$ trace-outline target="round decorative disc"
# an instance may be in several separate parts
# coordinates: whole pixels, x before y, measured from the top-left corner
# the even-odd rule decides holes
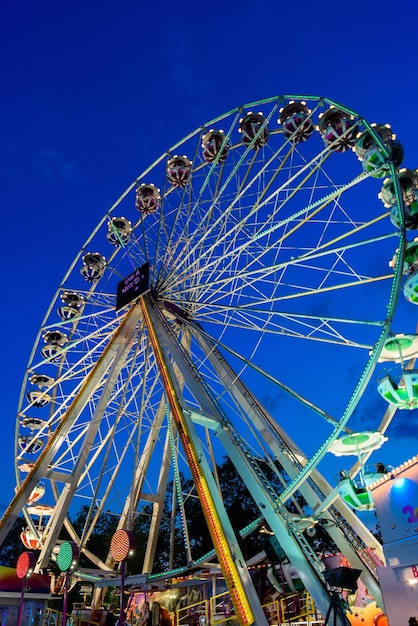
[[[35,556],[32,552],[26,551],[21,554],[18,559],[16,567],[16,574],[18,578],[22,579],[26,577],[33,569],[36,562]]]
[[[134,549],[135,545],[135,535],[130,531],[120,529],[113,535],[110,546],[110,551],[113,558],[116,562],[120,562],[124,560],[128,557],[130,551]]]
[[[58,553],[57,559],[57,563],[61,571],[65,572],[69,570],[74,560],[78,560],[79,553],[78,546],[73,542],[64,542],[61,546]]]

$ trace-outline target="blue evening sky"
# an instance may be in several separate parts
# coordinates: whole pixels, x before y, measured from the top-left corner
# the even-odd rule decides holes
[[[1,432],[2,450],[0,511],[9,503],[14,487],[13,442],[20,387],[29,354],[45,312],[69,264],[99,219],[131,181],[166,149],[201,124],[238,105],[284,93],[324,95],[355,110],[371,122],[390,123],[404,146],[406,167],[418,168],[417,79],[418,48],[417,43],[418,4],[416,0],[355,0],[348,2],[299,0],[293,3],[276,0],[213,0],[209,2],[118,0],[0,0],[0,203],[3,227],[0,250],[2,299]],[[412,427],[416,411],[399,417],[398,441],[392,443],[396,464],[416,453],[416,439]],[[414,332],[418,310],[410,306],[408,327],[396,331]]]

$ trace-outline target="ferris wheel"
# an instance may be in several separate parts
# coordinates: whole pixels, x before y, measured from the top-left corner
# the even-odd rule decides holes
[[[6,513],[0,535],[4,535],[22,508],[28,521],[28,545],[40,551],[38,567],[46,562],[58,538],[69,511],[88,505],[83,535],[72,537],[97,566],[100,562],[88,549],[88,540],[102,511],[118,514],[121,528],[129,528],[144,506],[153,506],[149,546],[143,571],[151,572],[166,486],[173,483],[178,507],[183,510],[180,475],[192,476],[226,574],[235,581],[227,548],[232,533],[216,483],[216,465],[227,455],[232,459],[274,533],[290,528],[291,541],[283,550],[301,569],[308,556],[297,522],[286,509],[295,492],[302,491],[310,513],[319,507],[324,515],[333,515],[322,504],[330,494],[319,468],[333,441],[344,431],[368,385],[390,328],[403,272],[404,190],[398,179],[403,150],[388,126],[371,125],[354,111],[323,97],[280,96],[234,109],[195,130],[144,170],[105,214],[75,258],[51,302],[35,342],[23,382],[16,427],[16,464],[17,494]],[[263,464],[277,473],[283,485],[282,494],[273,494],[263,473]],[[183,521],[188,560],[193,561],[192,544]],[[340,502],[338,509],[351,524],[349,509]],[[38,523],[44,505],[47,523]]]

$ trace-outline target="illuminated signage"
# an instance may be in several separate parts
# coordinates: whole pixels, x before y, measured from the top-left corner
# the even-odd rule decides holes
[[[147,292],[149,289],[149,262],[148,262],[138,268],[120,282],[119,281],[117,289],[116,308],[117,311]]]

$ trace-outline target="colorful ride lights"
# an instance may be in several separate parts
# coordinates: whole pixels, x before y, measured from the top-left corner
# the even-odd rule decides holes
[[[78,561],[79,555],[79,549],[76,543],[71,541],[62,543],[59,549],[56,562],[61,571],[65,574],[65,579],[64,596],[63,607],[62,626],[65,626],[66,622],[69,585],[69,578],[70,570],[74,569]]]
[[[124,586],[125,572],[126,560],[134,551],[136,543],[136,539],[134,533],[131,531],[120,529],[113,534],[110,545],[110,553],[113,559],[120,564],[120,574],[121,578],[120,585],[120,592],[121,602],[119,620],[119,626],[123,626],[124,622],[123,602]]]
[[[22,586],[17,619],[16,625],[21,626],[23,612],[24,598],[26,583],[26,579],[30,576],[33,571],[36,561],[35,555],[31,552],[23,552],[19,557],[17,562],[16,569],[16,574],[18,578],[22,580]]]
[[[57,557],[57,564],[62,572],[67,572],[75,567],[77,563],[79,556],[79,550],[77,544],[74,542],[67,542],[62,543],[59,549]]]
[[[136,542],[135,534],[131,531],[121,529],[116,531],[112,537],[110,547],[110,552],[112,557],[116,562],[120,562],[124,561],[131,555],[132,555],[135,548]]]
[[[16,574],[19,579],[23,579],[29,576],[33,571],[36,561],[35,554],[29,551],[21,553],[18,559],[16,567]]]

